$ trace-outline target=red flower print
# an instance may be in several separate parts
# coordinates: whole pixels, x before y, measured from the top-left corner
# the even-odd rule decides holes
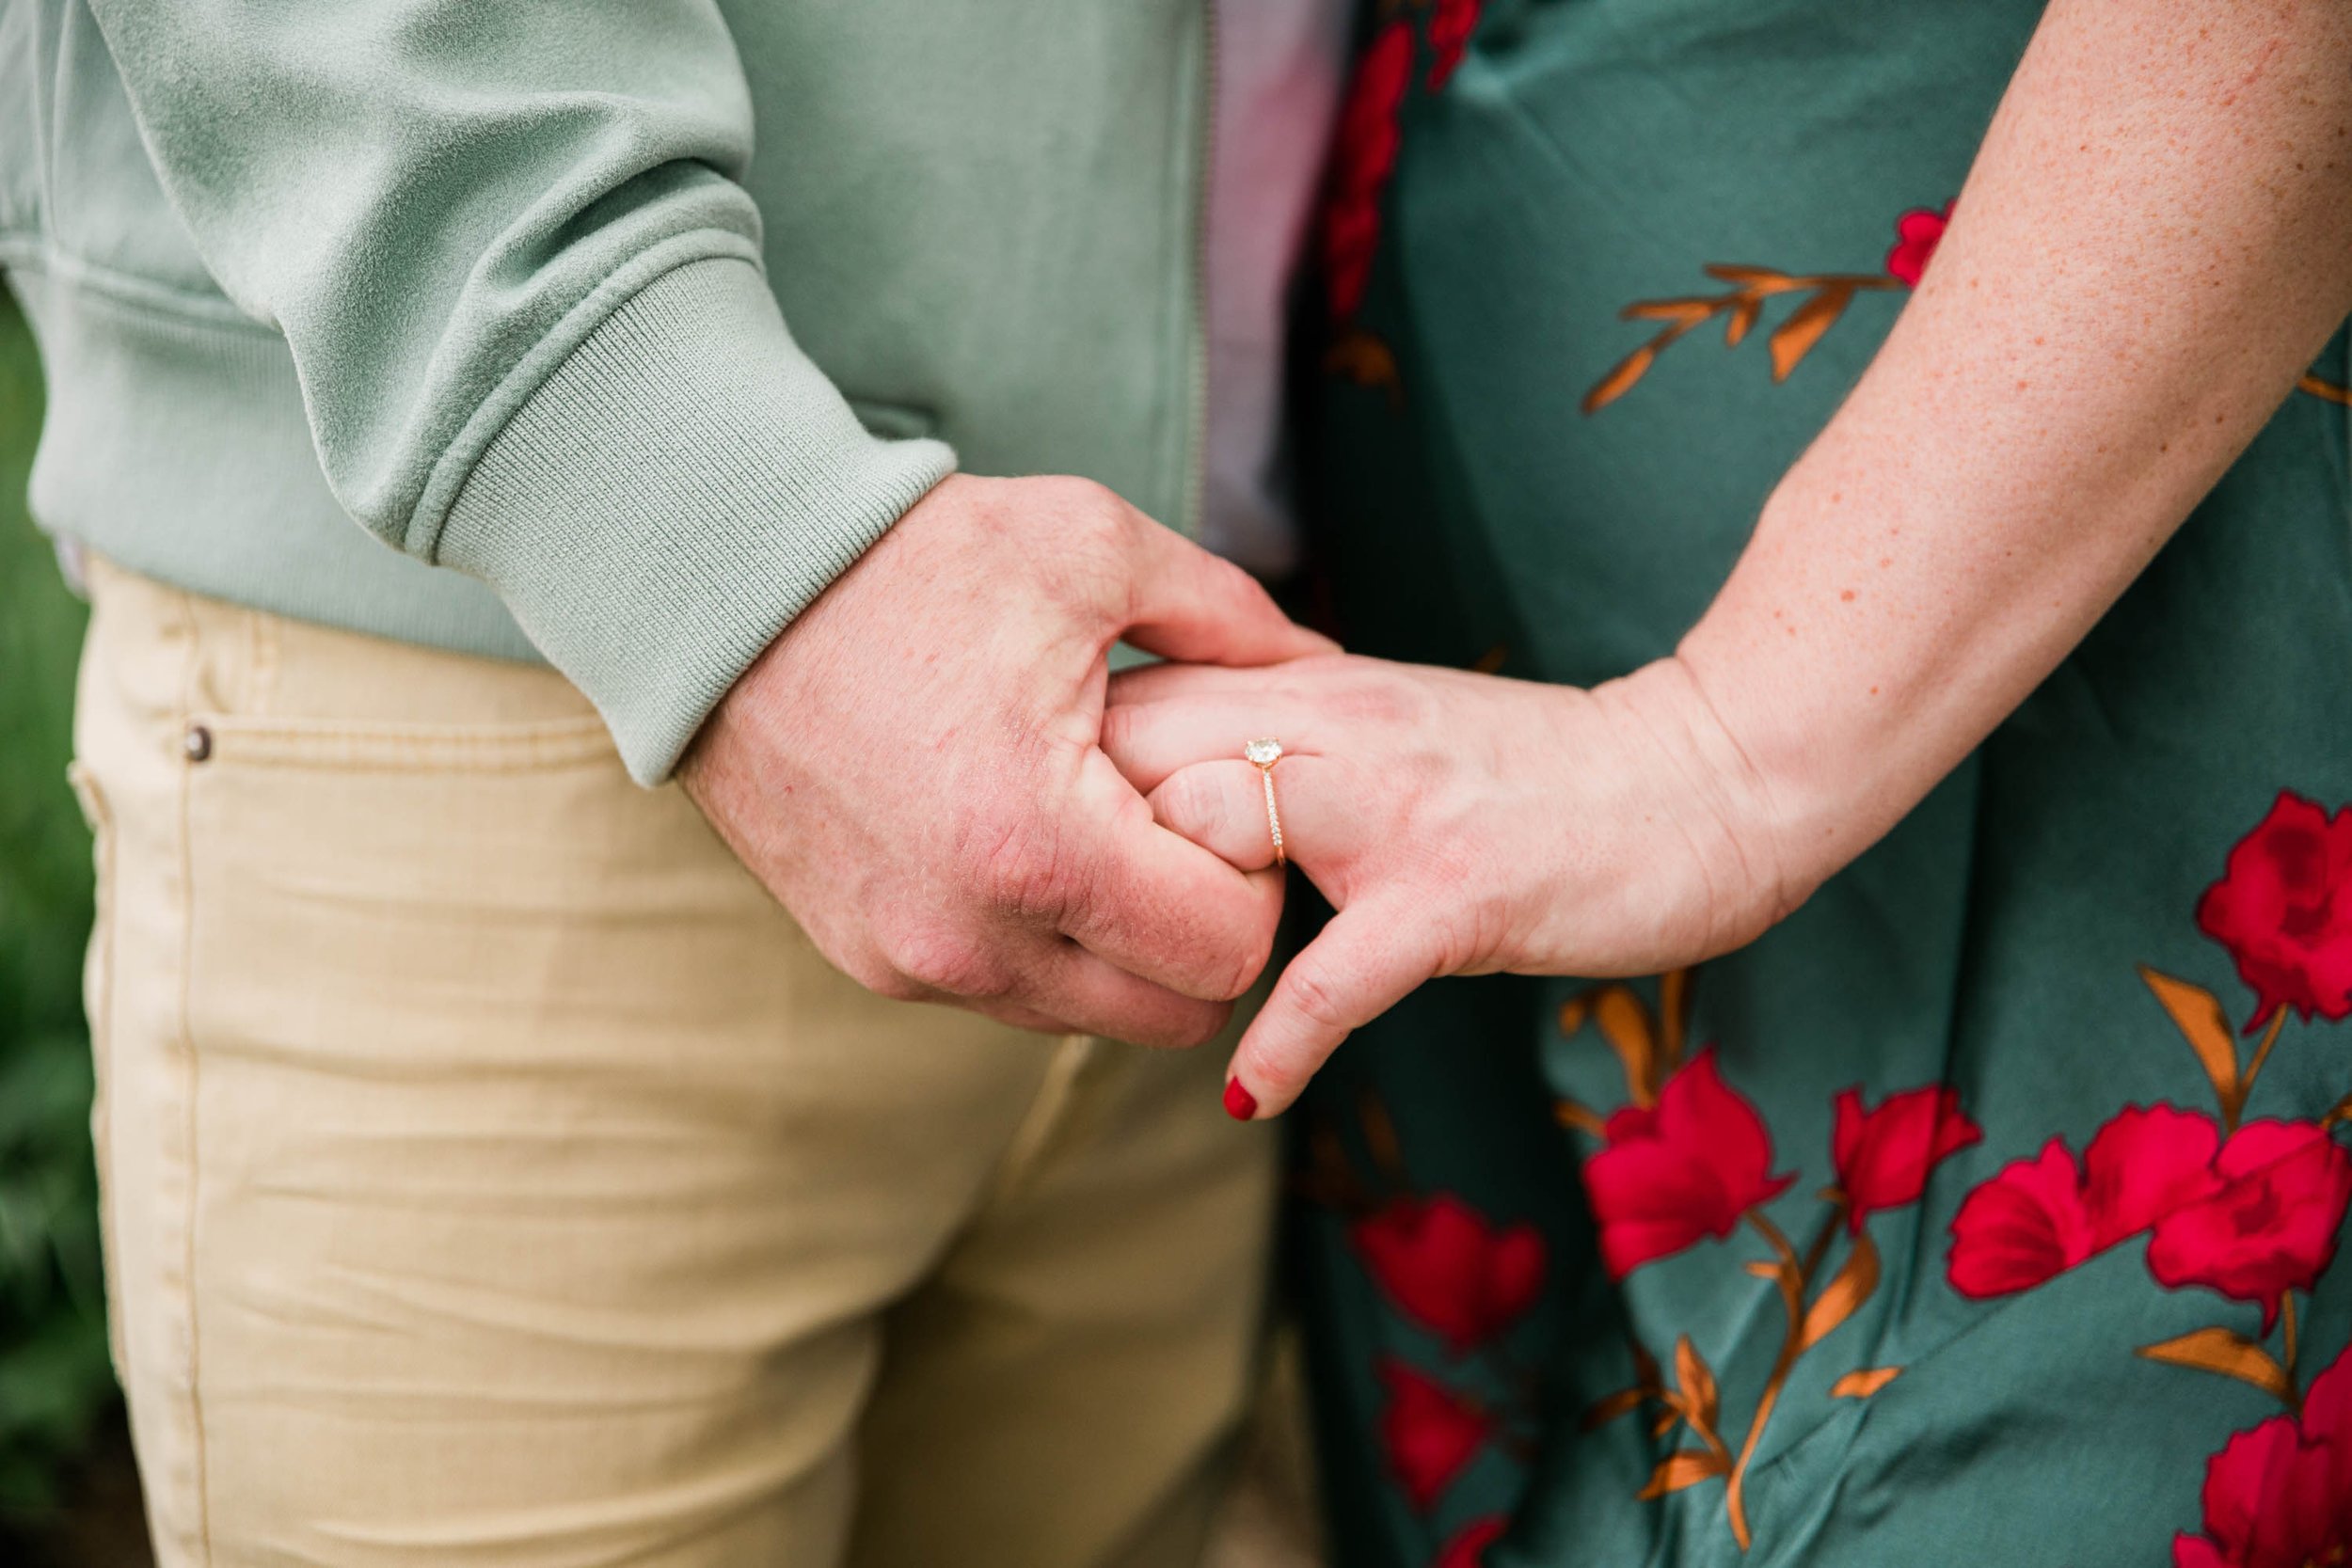
[[[1908,286],[1916,288],[1947,229],[1954,203],[1948,201],[1941,211],[1922,209],[1903,213],[1897,222],[1897,242],[1887,254],[1885,271]]]
[[[1443,1337],[1455,1354],[1496,1336],[1531,1307],[1542,1289],[1546,1246],[1533,1225],[1521,1224],[1499,1229],[1454,1195],[1440,1194],[1428,1199],[1400,1198],[1349,1227],[1349,1237],[1368,1271],[1404,1316]]]
[[[2015,1162],[1968,1194],[1953,1222],[1947,1276],[1956,1291],[1974,1299],[1996,1296],[2035,1287],[2088,1259],[2095,1249],[2090,1217],[2082,1201],[2080,1173],[2062,1138],[2052,1138],[2038,1159]]]
[[[1320,246],[1331,315],[1336,322],[1351,318],[1362,301],[1379,235],[1381,196],[1395,166],[1401,141],[1396,117],[1412,71],[1414,49],[1410,25],[1400,20],[1390,23],[1375,38],[1359,62],[1340,114],[1321,224]]]
[[[1772,1176],[1772,1152],[1768,1130],[1752,1104],[1723,1083],[1710,1047],[1676,1072],[1662,1086],[1655,1108],[1623,1107],[1609,1117],[1603,1128],[1606,1146],[1588,1160],[1585,1169],[1589,1197],[1599,1224],[1602,1257],[1613,1277],[1621,1279],[1645,1263],[1680,1253],[1705,1236],[1727,1237],[1748,1210],[1769,1201],[1788,1186],[1791,1176]]]
[[[1974,1298],[1999,1296],[2038,1286],[2210,1194],[2214,1183],[2211,1163],[2221,1143],[2218,1127],[2210,1117],[2162,1105],[2125,1108],[2103,1126],[2088,1147],[2080,1168],[2062,1138],[2053,1138],[2037,1158],[2014,1162],[1968,1194],[1953,1222],[1947,1276],[1956,1291]]]
[[[2214,1162],[2215,1189],[2210,1196],[2164,1217],[2155,1227],[2147,1258],[2151,1273],[2166,1287],[2205,1286],[2233,1299],[2262,1304],[2265,1335],[2276,1319],[2286,1290],[2310,1290],[2331,1261],[2352,1191],[2352,1160],[2317,1123],[2262,1121],[2247,1124],[2231,1136]]]
[[[1506,1520],[1501,1516],[1488,1516],[1472,1522],[1446,1542],[1431,1568],[1482,1568],[1486,1548],[1500,1540],[1506,1528]]]
[[[2247,1030],[2251,1033],[2281,1006],[2293,1006],[2307,1022],[2314,1012],[2333,1022],[2352,1014],[2352,810],[2340,809],[2332,819],[2317,803],[2282,790],[2265,819],[2231,849],[2222,879],[2204,892],[2196,912],[2199,928],[2229,949],[2241,977],[2260,999]]]
[[[2213,1185],[2211,1162],[2222,1140],[2219,1127],[2210,1117],[2160,1103],[2147,1108],[2125,1107],[2096,1132],[2085,1153],[2085,1200],[2095,1223],[2095,1247],[2101,1249],[2143,1232],[2159,1220],[2209,1193]]]
[[[2352,1356],[2342,1355],[2311,1384],[2299,1416],[2279,1415],[2235,1435],[2208,1461],[2202,1497],[2204,1534],[2175,1537],[2174,1568],[2295,1568],[2352,1561]]]
[[[1432,93],[1441,88],[1462,61],[1483,8],[1483,0],[1438,0],[1429,24],[1428,38],[1436,57],[1428,76],[1428,87]]]
[[[1919,1200],[1931,1167],[1952,1153],[1981,1141],[1981,1130],[1961,1112],[1956,1089],[1931,1085],[1889,1096],[1875,1111],[1864,1112],[1859,1089],[1846,1089],[1836,1099],[1832,1153],[1839,1186],[1849,1201],[1849,1229],[1857,1235],[1870,1212],[1905,1206]]]
[[[1485,1409],[1393,1356],[1383,1356],[1375,1369],[1391,1398],[1379,1419],[1378,1432],[1392,1474],[1415,1509],[1426,1513],[1487,1442],[1494,1432],[1494,1419]]]

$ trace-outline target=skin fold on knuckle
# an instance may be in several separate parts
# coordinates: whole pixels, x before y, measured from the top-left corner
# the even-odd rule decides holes
[[[899,968],[880,944],[862,942],[845,951],[836,952],[833,945],[818,940],[814,931],[810,935],[832,964],[860,987],[886,1000],[910,1002],[924,1000],[930,994],[921,983]]]
[[[1168,1022],[1161,1031],[1157,1038],[1141,1042],[1158,1049],[1191,1050],[1208,1042],[1221,1032],[1232,1014],[1231,1002],[1203,1002],[1184,1016]]]
[[[1178,971],[1178,986],[1184,992],[1212,1006],[1230,1003],[1247,992],[1262,971],[1272,950],[1274,921],[1254,911],[1235,911],[1235,920],[1214,922],[1208,928],[1175,941],[1169,958]]]
[[[1248,980],[1236,985],[1232,977],[1247,967],[1256,940],[1254,924],[1247,927],[1250,934],[1235,939],[1237,923],[1197,906],[1179,888],[1150,885],[1137,866],[1120,868],[1102,859],[1085,872],[1066,877],[1057,928],[1090,948],[1118,956],[1122,967],[1133,967],[1163,987],[1184,1005],[1214,1006],[1232,1000],[1248,989]]]
[[[1289,620],[1277,606],[1271,594],[1259,580],[1239,565],[1220,558],[1212,558],[1202,566],[1208,577],[1206,585],[1210,593],[1226,602],[1236,616],[1262,622],[1271,627],[1286,626]]]
[[[1405,916],[1399,921],[1400,937],[1410,935],[1433,975],[1511,968],[1524,957],[1513,936],[1524,923],[1514,912],[1531,894],[1538,905],[1550,901],[1557,885],[1541,870],[1546,862],[1537,845],[1526,845],[1515,855],[1494,841],[1498,814],[1487,817],[1484,833],[1466,821],[1445,829],[1435,827],[1392,841],[1410,845],[1389,872]]]
[[[914,989],[914,996],[940,994],[970,999],[1003,1000],[1014,990],[1012,971],[977,933],[933,926],[894,933],[883,941],[883,953],[890,969]]]
[[[1219,776],[1219,770],[1194,766],[1170,774],[1157,792],[1155,817],[1166,827],[1202,847],[1213,848],[1228,842],[1227,831],[1231,826],[1228,781]]]
[[[1136,566],[1130,510],[1114,492],[1091,481],[1066,475],[1030,481],[1039,508],[1049,515],[1052,527],[1033,531],[1027,564],[1045,599],[1069,616],[1089,622],[1117,619],[1133,595]]]
[[[1287,1036],[1280,1050],[1288,1069],[1302,1078],[1314,1065],[1313,1046],[1308,1035],[1328,1037],[1347,1032],[1353,1025],[1350,1016],[1350,988],[1344,976],[1334,971],[1331,959],[1312,956],[1311,951],[1294,961],[1282,979],[1283,997],[1289,1010],[1305,1027]]]
[[[1206,972],[1204,988],[1210,1000],[1222,1004],[1237,1000],[1252,987],[1271,958],[1279,912],[1273,917],[1261,920],[1254,928],[1233,940],[1218,957],[1221,961]]]
[[[1145,736],[1146,710],[1136,705],[1120,701],[1115,684],[1111,700],[1104,711],[1100,726],[1099,747],[1132,783],[1133,776],[1128,770]]]
[[[1070,874],[1063,841],[1051,813],[1014,800],[1019,791],[999,791],[972,809],[955,835],[957,879],[973,903],[985,914],[1031,923],[1053,923],[1071,900]]]

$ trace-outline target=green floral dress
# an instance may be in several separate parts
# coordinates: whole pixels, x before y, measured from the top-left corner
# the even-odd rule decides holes
[[[1560,1564],[2225,1564],[2297,1568],[2352,1557],[2352,1262],[2340,1262],[2352,1157],[2352,469],[2342,336],[2175,541],[2064,666],[1883,843],[1748,950],[1632,986],[1496,977],[1431,985],[1343,1048],[1297,1117],[1296,1243],[1338,1560],[1345,1568]],[[1390,657],[1589,685],[1670,651],[1725,578],[1769,490],[1838,404],[1927,267],[1976,146],[2040,14],[2038,0],[1389,0],[1371,19],[1317,240],[1323,296],[1305,470],[1335,615],[1353,648]],[[2133,236],[2086,230],[2070,244],[2129,246]]]

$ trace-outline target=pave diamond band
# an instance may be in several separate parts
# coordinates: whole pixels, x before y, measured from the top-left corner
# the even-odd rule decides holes
[[[1279,741],[1269,736],[1247,741],[1244,750],[1244,758],[1260,769],[1267,821],[1272,839],[1275,865],[1279,868],[1287,863],[1282,827],[1277,804],[1273,774],[1274,768],[1283,754]]]

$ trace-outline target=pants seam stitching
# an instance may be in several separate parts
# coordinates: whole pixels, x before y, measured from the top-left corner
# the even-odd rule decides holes
[[[198,1551],[202,1563],[214,1561],[210,1529],[208,1471],[200,1391],[199,1306],[196,1274],[199,1176],[198,1066],[191,1024],[193,938],[192,763],[176,758],[179,817],[178,869],[180,969],[175,1025],[183,1064],[183,1088],[186,1098],[183,1135],[186,1165],[182,1261],[187,1328],[188,1404]],[[184,733],[196,708],[195,696],[203,653],[199,621],[193,600],[183,593],[178,595],[186,633],[178,726]]]
[[[1015,1198],[1048,1155],[1067,1125],[1081,1077],[1096,1054],[1098,1041],[1091,1036],[1073,1034],[1063,1037],[1057,1044],[1043,1079],[993,1172],[977,1212],[984,1214]]]

